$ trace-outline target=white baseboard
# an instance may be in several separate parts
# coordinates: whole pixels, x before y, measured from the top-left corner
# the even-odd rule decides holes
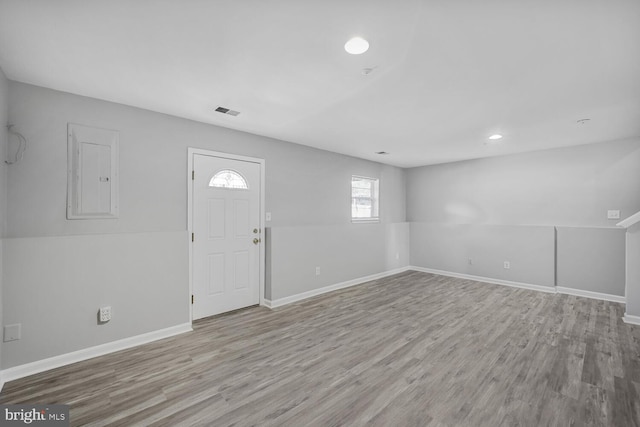
[[[623,318],[623,321],[628,324],[639,325],[640,325],[640,316],[630,315],[626,313],[625,314]]]
[[[602,293],[577,289],[558,286],[556,288],[558,293],[571,295],[589,298],[608,301],[619,303],[626,303],[626,299],[624,296],[620,296]]]
[[[88,359],[122,350],[188,332],[192,331],[192,327],[191,323],[185,323],[179,325],[131,337],[61,355],[13,367],[4,370],[0,372],[1,384],[10,381]]]
[[[410,270],[410,267],[404,267],[387,271],[380,273],[354,279],[320,288],[294,295],[274,300],[264,300],[264,305],[269,308],[275,308],[310,298],[319,295],[368,282]]]
[[[273,305],[271,300],[264,298],[262,304],[260,304],[268,308],[272,309],[273,307]]]
[[[551,287],[503,280],[452,272],[413,266],[408,269],[445,276],[473,280],[482,282],[508,286],[551,293],[558,293],[614,302],[619,303],[626,303],[626,297],[577,289],[564,287]]]
[[[545,286],[497,279],[452,272],[414,266],[410,266],[408,269],[423,272],[445,276],[465,279],[488,283],[526,289],[550,293],[557,293],[554,287]]]

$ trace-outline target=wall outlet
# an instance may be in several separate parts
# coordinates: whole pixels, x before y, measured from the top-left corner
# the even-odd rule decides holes
[[[6,342],[20,340],[21,338],[21,324],[10,324],[12,325],[8,325],[4,326],[3,337],[3,341]]]
[[[608,210],[607,213],[607,218],[610,219],[620,219],[620,210]]]
[[[109,306],[104,306],[106,307],[101,307],[99,310],[99,320],[102,324],[111,320],[111,307]]]
[[[510,262],[508,261],[504,261],[504,269],[510,269]]]
[[[265,216],[265,220],[267,221],[271,221],[272,218],[271,213],[272,212],[266,212]]]

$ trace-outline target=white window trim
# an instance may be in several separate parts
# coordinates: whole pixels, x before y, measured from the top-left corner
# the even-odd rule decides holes
[[[376,217],[362,218],[355,218],[351,215],[351,223],[380,223],[380,179],[373,177],[351,174],[351,184],[350,188],[351,194],[350,199],[353,200],[353,178],[358,178],[376,181],[377,183],[378,196],[376,202],[377,202],[378,214]]]

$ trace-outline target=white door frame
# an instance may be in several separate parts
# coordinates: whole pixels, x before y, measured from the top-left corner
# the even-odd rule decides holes
[[[193,322],[193,306],[191,302],[191,295],[193,295],[193,243],[191,240],[191,233],[193,233],[193,183],[192,176],[194,155],[202,155],[227,159],[251,162],[260,164],[260,177],[261,181],[260,192],[260,214],[259,226],[262,231],[261,236],[261,242],[259,245],[259,305],[264,306],[266,256],[265,255],[265,237],[266,235],[264,227],[265,213],[265,160],[263,159],[244,156],[190,147],[188,147],[188,160],[187,177],[188,187],[187,192],[189,255],[189,293],[187,297],[189,309],[189,317],[191,322]]]

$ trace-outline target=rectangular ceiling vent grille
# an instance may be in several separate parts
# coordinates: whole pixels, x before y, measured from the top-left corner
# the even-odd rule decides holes
[[[215,109],[216,113],[217,112],[233,116],[237,116],[241,113],[240,112],[223,107],[220,106]]]

